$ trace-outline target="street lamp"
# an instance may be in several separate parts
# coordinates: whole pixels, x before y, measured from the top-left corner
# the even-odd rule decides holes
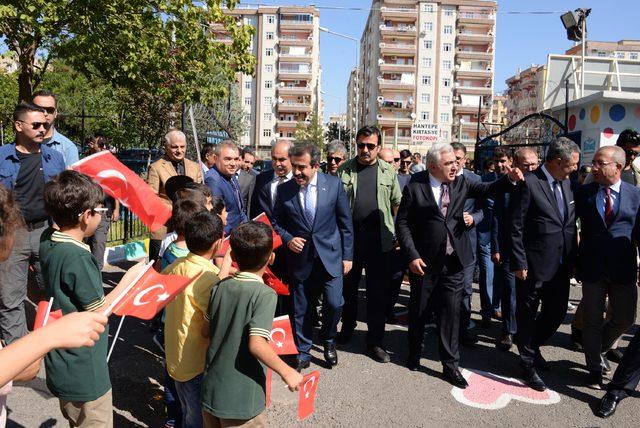
[[[359,41],[357,38],[347,35],[335,32],[325,27],[319,27],[320,31],[339,37],[353,41],[356,45],[356,74],[354,83],[356,92],[355,107],[355,130],[352,134],[353,143],[355,143],[355,136],[359,127],[359,60]],[[350,144],[349,151],[351,157],[352,144]]]
[[[338,99],[341,103],[344,102],[344,98],[331,94],[328,93],[324,91],[321,91],[322,96],[323,95],[332,97]],[[341,123],[338,123],[338,138],[341,142],[342,141],[341,132]],[[346,126],[346,119],[345,122],[342,124]],[[346,112],[345,114],[345,120],[346,118]],[[340,113],[341,115],[344,113]]]
[[[587,32],[586,25],[586,19],[592,10],[589,8],[579,8],[574,11],[570,11],[563,14],[560,18],[567,32],[567,37],[568,39],[576,42],[581,41],[581,76],[580,80],[581,84],[581,97],[584,97],[585,67],[586,41],[586,36]]]

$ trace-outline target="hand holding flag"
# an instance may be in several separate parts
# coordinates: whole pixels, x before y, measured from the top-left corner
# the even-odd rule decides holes
[[[62,317],[62,310],[51,311],[52,306],[53,302],[53,296],[49,301],[43,300],[38,303],[33,329],[36,330]]]
[[[301,421],[312,415],[314,411],[314,406],[319,377],[319,371],[314,371],[304,376],[301,388],[299,390],[298,413],[298,419]]]

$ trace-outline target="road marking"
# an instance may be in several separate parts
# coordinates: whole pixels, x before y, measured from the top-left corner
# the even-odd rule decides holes
[[[519,379],[503,377],[487,372],[476,370],[470,370],[462,369],[461,372],[470,385],[465,389],[461,389],[456,387],[452,388],[451,393],[458,402],[476,408],[491,410],[501,409],[507,406],[512,400],[516,400],[532,404],[547,405],[556,404],[560,402],[560,395],[556,392],[549,389],[540,393],[528,387]]]

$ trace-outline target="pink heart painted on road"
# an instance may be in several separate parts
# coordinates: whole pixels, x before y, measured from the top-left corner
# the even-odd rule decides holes
[[[451,392],[455,399],[463,404],[473,407],[484,409],[498,409],[506,407],[512,399],[533,404],[551,405],[560,402],[560,395],[554,391],[548,389],[542,392],[536,391],[528,387],[518,379],[502,377],[488,372],[478,371],[463,370],[462,373],[470,386],[465,389],[461,389],[454,387]]]

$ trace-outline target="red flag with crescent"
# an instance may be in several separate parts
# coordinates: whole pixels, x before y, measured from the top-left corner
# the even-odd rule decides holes
[[[313,414],[316,394],[318,386],[319,375],[319,371],[313,371],[303,377],[303,381],[301,386],[299,389],[298,412],[298,418],[300,421],[305,419]]]
[[[288,315],[284,315],[276,318],[274,318],[272,326],[270,343],[277,355],[289,355],[298,354],[298,352],[294,340],[291,323]]]
[[[103,151],[87,157],[72,165],[71,168],[90,177],[102,187],[106,194],[118,200],[127,207],[153,232],[162,227],[171,216],[171,210],[145,181],[119,161],[115,156],[108,151]]]
[[[289,289],[287,285],[282,281],[267,267],[262,277],[265,284],[271,288],[279,295],[290,295]]]
[[[252,221],[255,221],[263,223],[270,227],[272,230],[273,245],[272,247],[274,251],[282,245],[282,240],[279,234],[274,230],[272,224],[264,212],[253,219]],[[217,256],[221,257],[225,255],[230,245],[229,235],[223,241],[218,251]]]
[[[151,319],[173,299],[176,295],[187,287],[197,276],[190,278],[170,274],[166,275],[159,273],[153,269],[148,268],[144,274],[136,281],[131,286],[126,288],[120,296],[116,298],[118,300],[113,309],[113,313],[120,316],[131,316],[147,320]]]

